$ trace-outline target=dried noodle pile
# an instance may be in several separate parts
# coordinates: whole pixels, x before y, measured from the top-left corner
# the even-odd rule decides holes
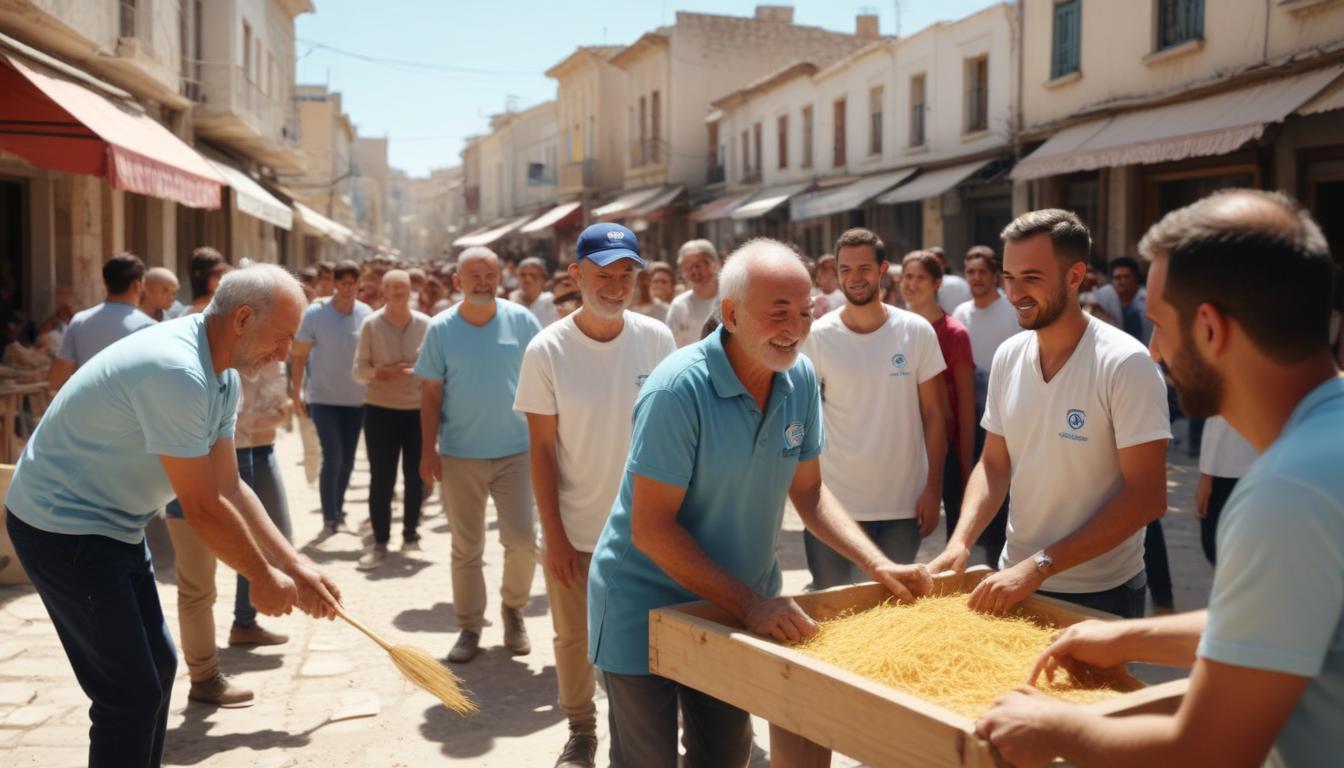
[[[874,608],[821,622],[819,632],[796,650],[972,718],[980,717],[997,697],[1023,684],[1034,662],[1050,642],[1055,629],[1023,616],[995,617],[970,610],[967,595],[923,598],[912,604],[885,603]],[[1045,693],[1074,702],[1094,702],[1120,693],[1099,680],[1077,682],[1064,670],[1057,671],[1054,682],[1038,679],[1038,687]]]

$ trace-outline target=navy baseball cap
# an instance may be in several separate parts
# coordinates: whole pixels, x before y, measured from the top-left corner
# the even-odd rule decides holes
[[[632,259],[641,268],[646,265],[639,253],[639,244],[636,236],[630,229],[615,223],[599,223],[588,226],[579,236],[576,247],[577,259],[588,259],[599,266],[605,267],[621,259]]]

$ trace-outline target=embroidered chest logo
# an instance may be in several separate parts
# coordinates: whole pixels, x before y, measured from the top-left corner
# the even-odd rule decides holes
[[[899,352],[892,355],[890,359],[891,364],[894,370],[888,375],[893,376],[908,376],[910,372],[908,371],[907,366],[908,361],[904,354]]]
[[[802,424],[798,422],[793,422],[786,426],[784,435],[787,447],[790,449],[799,447],[803,442],[805,430]]]
[[[647,379],[649,374],[639,374],[636,379],[636,387],[641,388]]]
[[[1087,442],[1089,437],[1076,433],[1085,426],[1086,420],[1086,416],[1084,411],[1080,409],[1069,409],[1066,413],[1066,417],[1065,421],[1069,431],[1060,432],[1059,436],[1065,439],[1083,442]]]

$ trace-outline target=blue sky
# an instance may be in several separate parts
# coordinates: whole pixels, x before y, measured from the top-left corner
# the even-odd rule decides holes
[[[654,27],[673,21],[678,10],[751,17],[757,3],[752,0],[431,0],[313,0],[318,12],[298,17],[296,31],[297,78],[300,83],[324,83],[343,94],[344,106],[362,135],[390,137],[390,163],[415,175],[456,164],[464,137],[486,131],[489,115],[502,111],[511,99],[521,108],[555,97],[555,83],[543,73],[579,45],[627,44]],[[854,3],[832,0],[795,1],[795,23],[853,32],[856,13],[877,11],[883,35],[895,34],[895,1]],[[960,18],[992,4],[991,0],[900,0],[902,34],[909,35],[937,21]]]

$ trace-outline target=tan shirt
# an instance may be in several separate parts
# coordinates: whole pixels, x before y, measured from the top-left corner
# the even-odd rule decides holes
[[[386,308],[373,312],[361,326],[354,363],[353,374],[356,380],[367,385],[365,400],[367,404],[393,409],[408,410],[418,409],[420,405],[420,380],[413,375],[391,380],[379,380],[375,378],[376,368],[395,365],[413,367],[416,361],[430,321],[427,315],[412,309],[410,320],[404,328],[399,328],[385,319]]]

